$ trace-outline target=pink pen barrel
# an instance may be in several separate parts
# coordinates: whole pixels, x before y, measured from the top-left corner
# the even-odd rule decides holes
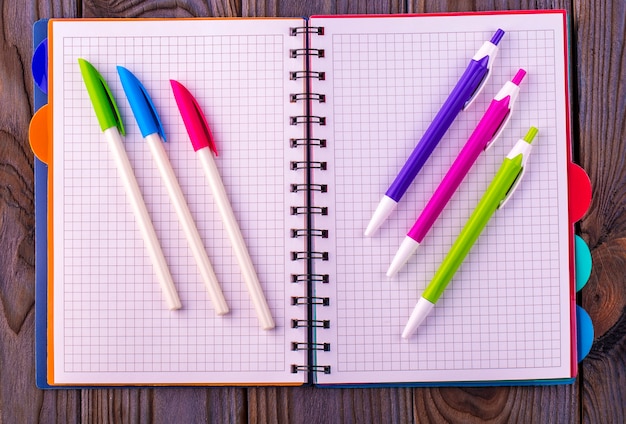
[[[425,236],[441,213],[479,156],[490,144],[504,125],[507,119],[517,95],[518,87],[526,73],[523,69],[520,69],[511,81],[506,83],[490,104],[487,110],[438,187],[407,235],[420,244]]]

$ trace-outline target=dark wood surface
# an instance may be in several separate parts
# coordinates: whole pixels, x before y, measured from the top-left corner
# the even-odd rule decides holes
[[[452,0],[448,1],[418,0],[403,2],[391,0],[265,0],[145,1],[137,0],[0,0],[0,424],[43,422],[160,422],[164,423],[235,422],[323,423],[328,422],[585,422],[626,423],[626,2],[622,0]],[[37,19],[55,17],[174,17],[197,16],[301,16],[313,14],[402,13],[537,8],[563,8],[569,11],[571,30],[573,133],[575,160],[589,173],[593,188],[593,203],[579,225],[581,235],[590,246],[594,267],[590,280],[579,296],[579,302],[591,314],[596,334],[590,354],[580,365],[576,383],[562,386],[493,388],[429,388],[339,389],[295,388],[218,388],[62,390],[43,391],[36,388],[34,374],[34,235],[33,156],[28,143],[28,126],[33,110],[33,86],[30,70],[32,51],[32,25]]]

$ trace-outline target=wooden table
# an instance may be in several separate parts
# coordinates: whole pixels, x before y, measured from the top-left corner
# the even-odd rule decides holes
[[[63,422],[159,422],[168,423],[217,422],[447,422],[587,422],[626,423],[626,2],[622,0],[506,0],[429,0],[397,1],[247,0],[171,1],[25,0],[21,1],[0,1],[0,336],[0,423]],[[398,13],[543,8],[563,8],[569,12],[571,27],[572,93],[574,158],[589,174],[593,188],[593,203],[578,228],[591,249],[594,267],[590,281],[578,298],[594,322],[596,336],[590,354],[580,365],[578,378],[573,385],[538,387],[483,388],[398,388],[370,389],[264,388],[184,388],[73,390],[41,391],[34,386],[34,233],[33,156],[28,143],[28,125],[33,112],[33,86],[30,70],[32,51],[32,25],[37,19],[55,17],[178,17],[201,16],[301,16],[315,14]]]

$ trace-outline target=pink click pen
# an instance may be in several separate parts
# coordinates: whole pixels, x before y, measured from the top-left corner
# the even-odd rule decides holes
[[[404,265],[415,252],[430,229],[479,156],[481,152],[489,148],[498,137],[510,119],[513,106],[518,96],[520,89],[519,85],[527,73],[520,68],[511,81],[506,82],[494,98],[470,137],[413,226],[407,234],[396,254],[387,272],[388,277],[394,276]]]

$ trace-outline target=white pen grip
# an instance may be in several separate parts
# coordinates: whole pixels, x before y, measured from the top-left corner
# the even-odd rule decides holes
[[[230,203],[224,186],[211,152],[209,148],[203,148],[196,151],[199,157],[203,168],[206,175],[217,206],[243,275],[245,282],[263,329],[268,330],[274,328],[275,324],[263,292],[256,272]]]
[[[181,309],[181,303],[177,293],[163,253],[145,204],[129,160],[121,139],[119,132],[115,126],[104,131],[105,136],[111,150],[120,175],[132,209],[148,252],[167,302],[169,309]]]
[[[211,300],[218,315],[223,315],[229,312],[229,309],[212,266],[205,250],[204,245],[200,236],[177,179],[172,168],[161,139],[157,133],[146,136],[145,138],[167,190],[169,196],[171,200],[199,269],[201,275],[209,293]]]

